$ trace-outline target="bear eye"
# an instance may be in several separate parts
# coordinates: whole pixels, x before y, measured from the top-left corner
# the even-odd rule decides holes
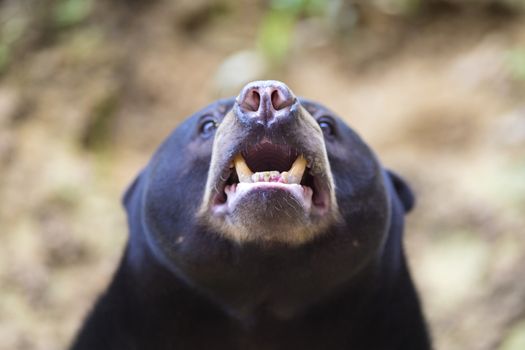
[[[211,118],[205,118],[201,123],[199,131],[202,136],[207,137],[211,135],[216,129],[218,125],[217,124],[216,120]]]
[[[330,118],[326,117],[322,117],[318,119],[318,123],[325,136],[333,136],[334,134],[334,126],[333,122]]]

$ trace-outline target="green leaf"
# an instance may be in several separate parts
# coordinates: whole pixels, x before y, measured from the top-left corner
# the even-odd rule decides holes
[[[9,62],[10,56],[10,51],[9,46],[5,43],[0,42],[0,73],[5,71],[4,70],[6,69]]]
[[[69,26],[77,24],[85,20],[91,13],[93,6],[93,0],[60,0],[56,5],[54,9],[54,19],[55,23],[59,26]]]
[[[294,13],[287,11],[273,10],[266,15],[261,26],[259,34],[259,46],[265,56],[267,56],[271,61],[279,63],[283,61],[289,50],[292,40],[296,21],[296,17]]]
[[[521,49],[516,49],[509,52],[508,59],[507,61],[513,77],[518,79],[525,80],[525,48],[519,48]]]

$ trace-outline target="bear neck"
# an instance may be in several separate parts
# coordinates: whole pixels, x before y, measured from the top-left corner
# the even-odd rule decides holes
[[[279,321],[284,322],[303,317],[311,312],[331,306],[336,309],[347,302],[344,300],[352,300],[350,311],[358,315],[361,310],[379,309],[388,302],[401,290],[409,293],[410,297],[415,296],[415,290],[406,265],[402,247],[388,247],[378,259],[374,259],[350,280],[339,286],[329,293],[323,292],[317,295],[317,289],[304,289],[305,298],[295,303],[294,296],[280,295],[278,297],[261,302],[258,294],[235,295],[235,301],[215,296],[214,290],[204,290],[183,279],[156,259],[153,253],[149,251],[134,252],[129,244],[113,282],[114,285],[125,284],[130,303],[134,305],[141,305],[146,309],[170,310],[180,308],[182,304],[200,305],[203,316],[213,311],[227,318],[239,321],[245,325]],[[387,241],[387,246],[397,240],[393,237]],[[238,299],[243,299],[244,303],[238,303]],[[233,286],[232,293],[237,292]],[[140,247],[146,246],[141,242]],[[198,311],[191,314],[197,315]]]

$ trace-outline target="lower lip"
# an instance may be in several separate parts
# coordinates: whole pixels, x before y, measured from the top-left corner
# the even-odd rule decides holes
[[[274,191],[272,192],[279,191],[288,192],[299,200],[304,201],[309,197],[311,200],[312,190],[308,187],[297,184],[286,184],[278,182],[258,182],[256,183],[240,183],[235,186],[232,190],[233,190],[234,201],[251,192],[255,191],[259,192]]]
[[[237,183],[237,187],[241,186],[242,187],[246,186],[246,187],[254,189],[261,188],[276,188],[286,190],[290,190],[290,188],[302,187],[306,187],[298,184],[288,184],[280,182],[255,182],[253,183]]]
[[[257,182],[255,183],[238,183],[227,187],[225,191],[227,198],[225,203],[214,206],[214,210],[216,214],[224,214],[234,208],[242,198],[250,193],[257,192],[263,193],[266,192],[286,192],[296,198],[303,206],[309,212],[312,201],[313,190],[309,187],[297,184],[287,184],[276,182]]]

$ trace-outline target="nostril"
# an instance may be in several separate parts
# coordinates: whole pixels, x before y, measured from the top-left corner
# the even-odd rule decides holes
[[[251,91],[246,94],[245,98],[241,104],[244,109],[251,111],[257,111],[259,108],[261,98],[259,93],[256,88],[251,90]]]
[[[272,91],[271,96],[271,100],[273,108],[277,111],[285,108],[291,105],[293,101],[292,97],[290,96],[286,96],[278,89],[276,89]]]
[[[278,90],[274,90],[271,94],[271,99],[272,105],[275,110],[279,110],[282,102]]]

